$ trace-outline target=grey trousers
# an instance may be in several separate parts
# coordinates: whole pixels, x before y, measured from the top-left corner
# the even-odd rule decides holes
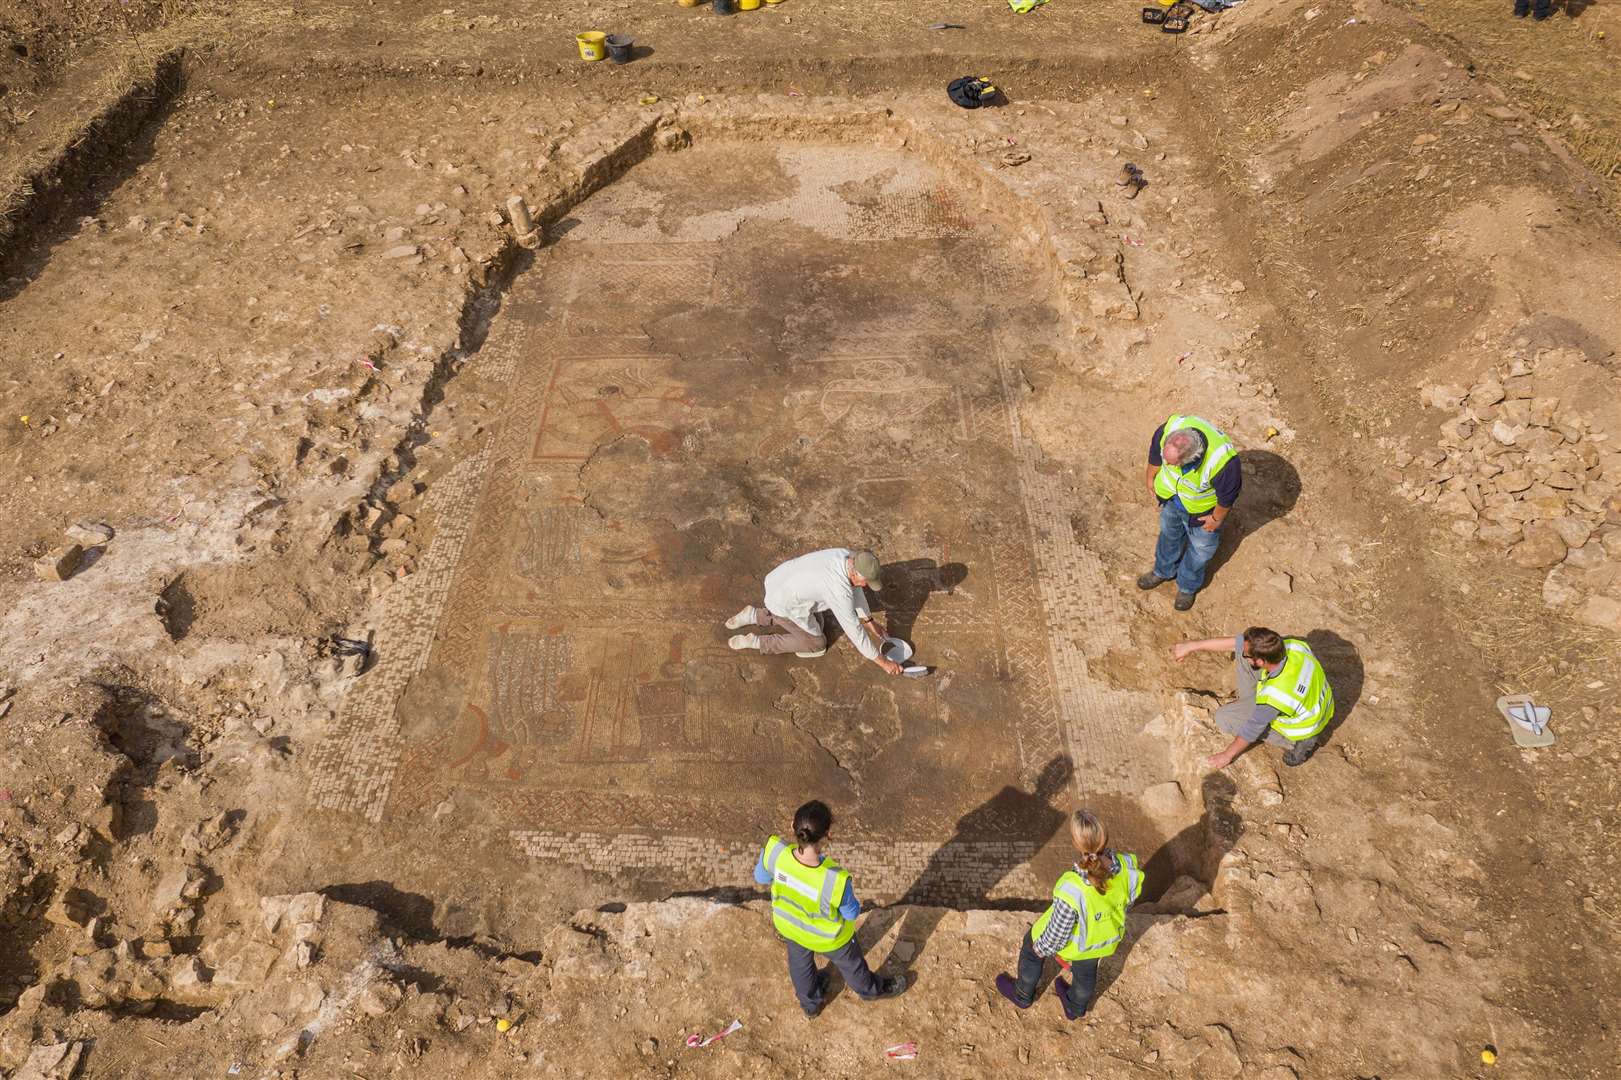
[[[1254,713],[1259,674],[1241,654],[1235,654],[1235,677],[1238,695],[1236,700],[1217,709],[1212,719],[1223,732],[1236,737]],[[1273,728],[1267,727],[1263,740],[1268,744],[1285,749],[1308,744],[1315,744],[1315,739],[1296,742],[1288,739]]]
[[[763,654],[774,655],[788,653],[817,652],[828,648],[825,632],[813,636],[792,620],[772,614],[762,603],[754,605],[758,618],[757,626],[763,629],[774,629],[779,632],[759,634],[759,651]],[[814,613],[812,617],[820,627],[821,616]]]

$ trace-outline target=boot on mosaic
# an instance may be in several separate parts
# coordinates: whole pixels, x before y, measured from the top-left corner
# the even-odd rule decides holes
[[[751,605],[743,608],[736,614],[725,621],[724,625],[727,630],[737,630],[747,626],[759,625],[760,617],[755,607]]]
[[[760,640],[757,634],[750,633],[735,635],[729,638],[728,644],[731,649],[739,651],[748,650],[758,650],[760,646]]]

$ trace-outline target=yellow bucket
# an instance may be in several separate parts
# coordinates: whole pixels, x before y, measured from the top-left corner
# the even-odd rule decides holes
[[[606,45],[606,34],[602,32],[590,31],[576,34],[577,44],[580,58],[585,61],[592,62],[604,60],[607,54]]]
[[[758,9],[760,5],[760,0],[737,0],[738,9],[745,11]]]

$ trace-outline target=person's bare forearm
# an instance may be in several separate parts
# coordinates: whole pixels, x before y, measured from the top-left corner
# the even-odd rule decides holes
[[[1155,489],[1155,480],[1158,470],[1157,466],[1151,464],[1147,465],[1145,474],[1147,487],[1150,493],[1157,498],[1157,492]]]
[[[1215,638],[1181,642],[1174,646],[1172,650],[1173,658],[1179,662],[1189,655],[1199,652],[1231,652],[1233,648],[1233,638],[1229,637]]]
[[[1207,764],[1218,770],[1226,767],[1252,744],[1240,737],[1235,736],[1231,742],[1223,751],[1207,758]]]

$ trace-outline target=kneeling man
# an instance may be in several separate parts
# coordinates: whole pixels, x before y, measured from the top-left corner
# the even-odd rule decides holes
[[[813,552],[780,564],[765,577],[763,605],[745,607],[724,623],[729,631],[754,626],[774,633],[738,633],[728,640],[733,650],[755,649],[765,654],[793,653],[801,657],[820,657],[828,647],[822,616],[831,611],[858,652],[890,675],[900,674],[902,666],[880,655],[880,644],[884,635],[872,615],[862,589],[882,590],[880,561],[872,551],[835,548]]]

